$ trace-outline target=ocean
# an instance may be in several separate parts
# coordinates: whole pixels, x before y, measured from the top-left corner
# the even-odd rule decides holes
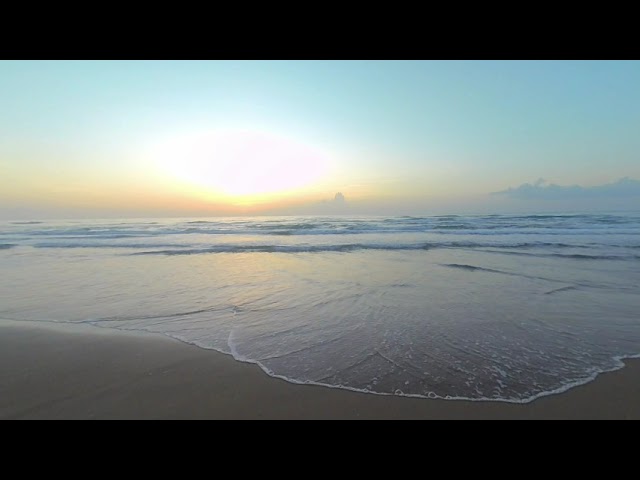
[[[269,217],[1,222],[0,227],[0,318],[28,322],[71,322],[115,329],[156,332],[260,366],[267,374],[296,383],[316,384],[377,394],[524,403],[593,380],[598,373],[622,367],[623,358],[640,356],[640,213],[618,214],[506,215],[367,217]]]

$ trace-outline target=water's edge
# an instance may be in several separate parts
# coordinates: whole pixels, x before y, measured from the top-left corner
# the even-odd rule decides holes
[[[91,320],[81,321],[74,321],[19,319],[0,317],[0,322],[9,322],[17,325],[28,323],[43,326],[51,325],[64,326],[87,326],[109,331],[116,331],[131,334],[142,334],[149,337],[157,335],[175,340],[187,345],[194,346],[204,350],[211,350],[231,357],[238,362],[256,365],[269,377],[282,380],[295,385],[310,385],[342,390],[371,395],[404,397],[409,398],[418,398],[428,400],[449,400],[475,402],[491,402],[517,404],[528,404],[540,398],[560,394],[574,388],[595,381],[600,374],[617,371],[625,367],[624,359],[640,359],[640,352],[636,354],[613,356],[614,366],[608,369],[596,368],[586,377],[569,382],[555,389],[541,392],[535,395],[523,399],[493,398],[484,397],[478,398],[455,396],[441,396],[431,391],[428,395],[412,394],[406,394],[402,392],[387,393],[355,388],[346,386],[310,381],[303,381],[277,374],[258,361],[246,357],[235,351],[233,340],[233,330],[229,336],[229,352],[195,341],[190,341],[178,335],[173,335],[163,332],[158,332],[142,329],[130,329],[106,326],[95,323]]]

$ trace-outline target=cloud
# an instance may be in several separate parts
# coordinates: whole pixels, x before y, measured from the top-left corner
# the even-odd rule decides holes
[[[310,206],[314,211],[324,214],[335,214],[346,213],[348,205],[348,203],[344,194],[340,192],[337,192],[332,200],[323,200],[314,206]]]
[[[285,207],[272,209],[264,213],[272,214],[291,215],[337,215],[350,213],[352,205],[347,200],[345,195],[341,192],[337,192],[332,199],[327,199]]]
[[[589,187],[583,187],[578,185],[564,186],[549,183],[541,178],[532,184],[526,183],[519,186],[496,192],[492,192],[493,195],[502,195],[513,199],[536,200],[611,200],[617,199],[620,200],[628,198],[640,198],[640,181],[626,177],[612,183]]]

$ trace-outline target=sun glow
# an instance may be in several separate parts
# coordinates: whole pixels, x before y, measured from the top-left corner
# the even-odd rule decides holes
[[[213,200],[248,205],[272,200],[282,196],[302,191],[316,182],[328,173],[329,164],[327,155],[320,151],[285,137],[253,131],[219,131],[210,133],[188,135],[166,141],[154,149],[152,160],[173,182],[178,181],[184,188]]]

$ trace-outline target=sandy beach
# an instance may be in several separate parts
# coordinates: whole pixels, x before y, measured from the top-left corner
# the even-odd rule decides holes
[[[640,419],[640,360],[627,360],[625,368],[600,375],[596,380],[563,393],[540,398],[528,404],[434,400],[373,395],[316,386],[296,385],[267,376],[258,366],[237,362],[230,356],[183,343],[157,334],[125,332],[78,325],[0,321],[0,419]]]

